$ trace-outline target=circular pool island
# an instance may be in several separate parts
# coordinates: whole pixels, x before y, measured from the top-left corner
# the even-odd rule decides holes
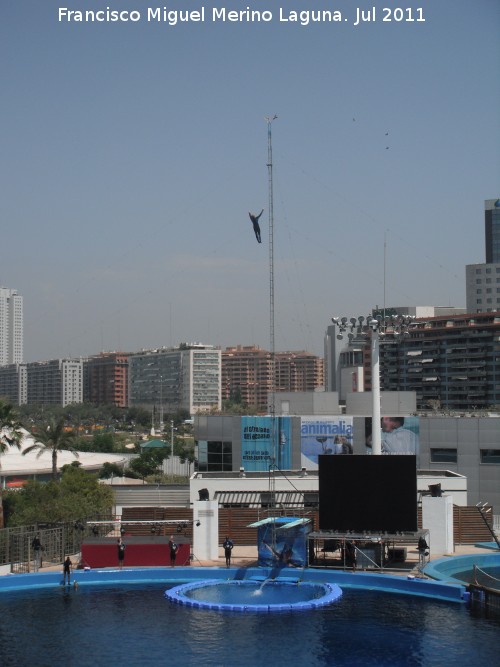
[[[294,611],[310,610],[331,604],[342,596],[342,591],[337,584],[304,582],[291,582],[271,580],[260,581],[250,580],[241,581],[237,580],[222,581],[218,580],[205,580],[181,585],[165,590],[165,597],[174,603],[196,608],[202,608],[223,611],[257,612]]]

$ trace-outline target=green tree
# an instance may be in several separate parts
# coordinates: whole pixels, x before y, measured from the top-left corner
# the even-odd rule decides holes
[[[105,432],[103,433],[97,433],[94,435],[90,444],[90,451],[99,452],[104,452],[109,453],[114,451],[115,447],[115,438],[112,432]]]
[[[163,459],[167,457],[167,452],[166,448],[160,448],[156,449],[143,449],[139,456],[130,461],[129,468],[142,479],[148,476],[157,473]]]
[[[22,426],[12,405],[0,399],[0,454],[6,451],[9,445],[19,446],[20,439],[22,435],[20,430]]]
[[[108,479],[114,477],[122,477],[122,469],[116,464],[108,462],[104,462],[100,470],[99,475],[99,479]]]
[[[60,482],[52,481],[45,483],[30,480],[23,489],[5,492],[4,501],[7,526],[32,525],[38,523],[50,523],[72,522],[78,520],[92,519],[99,514],[106,514],[111,511],[113,503],[113,491],[109,486],[100,484],[96,476],[86,472],[80,467],[69,465],[64,466]]]
[[[33,451],[37,451],[37,458],[41,456],[44,452],[50,452],[52,460],[52,480],[57,480],[57,464],[58,454],[62,451],[66,450],[72,452],[77,459],[79,455],[74,445],[75,441],[75,437],[73,431],[66,430],[64,417],[57,420],[51,420],[34,434],[35,439],[35,443],[23,450],[23,456]]]

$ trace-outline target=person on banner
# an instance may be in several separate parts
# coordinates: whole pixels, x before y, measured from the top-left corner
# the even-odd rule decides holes
[[[281,551],[264,541],[261,544],[269,550],[280,567],[295,566],[293,562],[292,563],[293,549],[289,544],[285,543]]]
[[[381,420],[382,433],[381,438],[381,447],[382,453],[391,454],[417,454],[418,442],[418,437],[414,432],[404,427],[405,421],[404,417],[383,417]]]

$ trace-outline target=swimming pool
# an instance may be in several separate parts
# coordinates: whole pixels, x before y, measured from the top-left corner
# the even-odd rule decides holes
[[[475,565],[491,575],[500,579],[500,551],[489,554],[479,554],[448,557],[443,558],[433,561],[425,567],[425,574],[439,581],[454,583],[470,583],[473,579],[472,573]]]
[[[59,573],[0,577],[0,613],[5,620],[0,625],[0,653],[3,667],[22,667],[35,664],[78,667],[114,664],[168,666],[196,664],[202,667],[251,667],[262,664],[278,667],[301,664],[313,667],[366,665],[371,666],[436,666],[451,662],[459,665],[479,662],[490,665],[497,664],[498,623],[473,616],[462,601],[463,587],[375,574],[331,572],[306,570],[307,579],[335,579],[343,589],[342,598],[333,605],[298,614],[284,612],[271,615],[228,613],[188,608],[170,604],[164,597],[165,588],[181,582],[205,578],[261,578],[267,574],[258,569],[192,568],[146,568],[76,572],[80,585],[78,589],[61,587]],[[432,600],[431,591],[439,598]]]

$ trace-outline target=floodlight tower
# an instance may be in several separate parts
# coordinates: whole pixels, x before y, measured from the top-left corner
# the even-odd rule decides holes
[[[342,340],[344,333],[348,331],[348,337],[350,341],[356,336],[361,336],[370,339],[371,347],[372,395],[372,455],[381,455],[381,431],[380,427],[381,419],[380,378],[380,339],[390,342],[401,341],[404,337],[409,335],[409,330],[413,317],[397,315],[385,316],[378,315],[375,317],[370,315],[365,319],[362,315],[357,318],[337,317],[332,318],[332,322],[339,328],[337,339]]]

